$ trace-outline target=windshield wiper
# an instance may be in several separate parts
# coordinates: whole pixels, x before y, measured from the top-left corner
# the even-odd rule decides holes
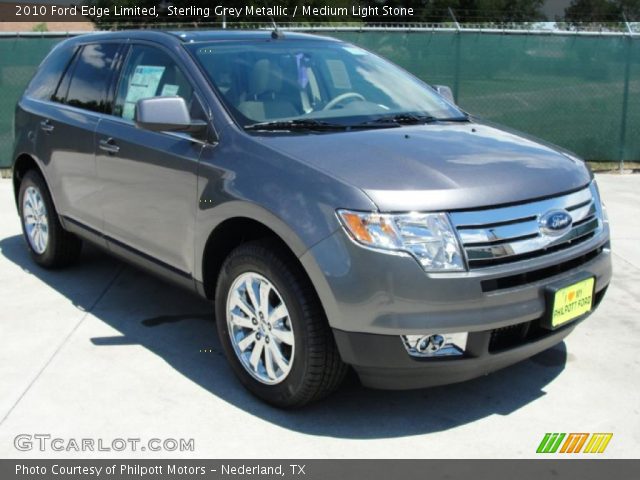
[[[397,114],[382,116],[370,121],[366,122],[362,125],[376,124],[415,125],[438,122],[466,122],[470,121],[468,116],[441,118],[428,115],[422,115],[406,113]]]
[[[280,131],[308,130],[315,131],[345,131],[361,129],[390,128],[401,126],[396,122],[369,122],[357,124],[339,124],[310,119],[293,119],[295,120],[264,122],[252,124],[244,127],[247,130]]]
[[[468,116],[444,118],[439,118],[431,116],[403,113],[380,117],[366,122],[355,124],[341,124],[333,123],[312,119],[298,119],[262,122],[251,124],[244,127],[245,130],[262,131],[292,131],[299,130],[322,131],[344,131],[358,129],[387,128],[398,127],[404,125],[416,125],[437,122],[465,122],[470,121]]]
[[[295,120],[277,121],[263,122],[251,124],[244,127],[245,130],[256,130],[279,131],[304,130],[326,131],[335,130],[347,130],[349,127],[345,125],[331,123],[309,119],[293,119]]]

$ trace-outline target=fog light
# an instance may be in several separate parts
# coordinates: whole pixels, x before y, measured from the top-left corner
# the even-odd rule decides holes
[[[464,354],[468,336],[467,332],[462,332],[458,333],[431,334],[415,335],[405,335],[401,336],[402,341],[407,351],[411,356],[420,357],[431,357],[460,356]]]

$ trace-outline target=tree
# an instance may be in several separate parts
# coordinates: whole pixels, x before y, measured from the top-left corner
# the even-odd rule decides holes
[[[449,7],[454,11],[456,18],[459,22],[518,22],[543,20],[544,16],[540,10],[545,0],[331,0],[277,0],[273,1],[259,0],[222,0],[222,6],[241,8],[247,5],[260,6],[286,6],[291,13],[294,6],[298,5],[298,13],[295,19],[283,17],[275,18],[276,22],[311,22],[315,23],[328,21],[387,22],[452,22]],[[335,7],[350,7],[357,4],[375,6],[404,7],[413,9],[415,15],[394,17],[378,15],[364,18],[348,16],[314,18],[301,15],[303,5],[313,7],[322,7],[328,5]],[[89,0],[95,5],[101,7],[126,6],[152,7],[160,4],[161,0]],[[116,19],[110,17],[92,19],[98,26],[107,27],[110,23],[119,22],[149,25],[159,22],[148,18],[136,18]],[[222,18],[197,18],[169,17],[165,15],[158,21],[175,23],[220,22]],[[207,7],[212,8],[213,4],[207,0],[169,0],[171,5],[178,7]],[[228,23],[243,21],[268,22],[269,18],[245,18],[238,19],[226,17]],[[636,2],[640,0],[619,0]],[[605,0],[586,0],[590,1],[607,1]]]
[[[468,22],[527,22],[544,20],[545,17],[541,10],[544,0],[459,0],[460,6],[455,11],[459,21]]]
[[[374,5],[385,5],[393,7],[401,7],[414,8],[414,16],[396,17],[392,18],[381,16],[367,18],[367,21],[376,22],[427,22],[432,23],[449,22],[453,20],[449,9],[453,10],[457,22],[471,22],[478,23],[539,21],[545,18],[541,11],[544,0],[380,0],[368,3]]]
[[[569,7],[565,8],[565,20],[571,23],[591,22],[601,24],[616,22],[621,22],[625,16],[630,21],[640,21],[640,0],[573,0]]]
[[[276,6],[287,7],[290,16],[297,4],[298,12],[295,19],[281,16],[273,19],[278,23],[311,21],[316,22],[326,20],[348,21],[353,18],[338,17],[329,17],[321,19],[306,17],[301,14],[303,5],[313,7],[321,7],[328,4],[323,0],[223,0],[219,2],[212,2],[208,0],[164,0],[165,10],[156,8],[160,14],[160,19],[151,19],[147,17],[133,17],[122,19],[118,19],[111,17],[93,18],[92,21],[99,27],[107,27],[113,23],[130,23],[148,26],[159,23],[183,23],[187,24],[221,22],[223,18],[217,18],[214,13],[214,6],[219,5],[243,9],[247,6],[264,7],[272,7]],[[90,0],[91,4],[100,7],[140,7],[147,8],[161,5],[161,0]],[[208,7],[210,11],[210,17],[188,17],[168,16],[166,8],[169,4],[175,7]],[[227,23],[244,22],[257,22],[266,23],[270,22],[270,18],[262,16],[253,18],[243,16],[240,18],[226,17]],[[343,7],[350,7],[352,0],[332,0],[330,6]]]

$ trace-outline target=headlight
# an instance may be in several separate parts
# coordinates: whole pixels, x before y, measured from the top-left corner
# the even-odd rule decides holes
[[[593,179],[591,185],[592,195],[596,204],[596,208],[600,214],[602,220],[605,224],[609,222],[608,214],[606,206],[602,200],[599,189],[598,185],[595,179]]]
[[[426,271],[434,272],[439,271],[464,271],[465,267],[459,244],[448,217],[445,213],[429,213],[389,214],[367,213],[344,210],[338,210],[338,215],[347,232],[358,242],[369,247],[385,250],[406,252],[414,256]]]

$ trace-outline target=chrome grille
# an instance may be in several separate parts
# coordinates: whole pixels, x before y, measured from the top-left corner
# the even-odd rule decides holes
[[[583,189],[566,195],[518,205],[491,209],[455,212],[449,214],[463,246],[470,268],[481,268],[535,257],[573,246],[594,236],[602,229],[602,218],[600,202],[594,183]],[[540,229],[539,222],[541,216],[550,211],[563,208],[572,216],[572,227],[561,236],[552,236],[543,234]]]

